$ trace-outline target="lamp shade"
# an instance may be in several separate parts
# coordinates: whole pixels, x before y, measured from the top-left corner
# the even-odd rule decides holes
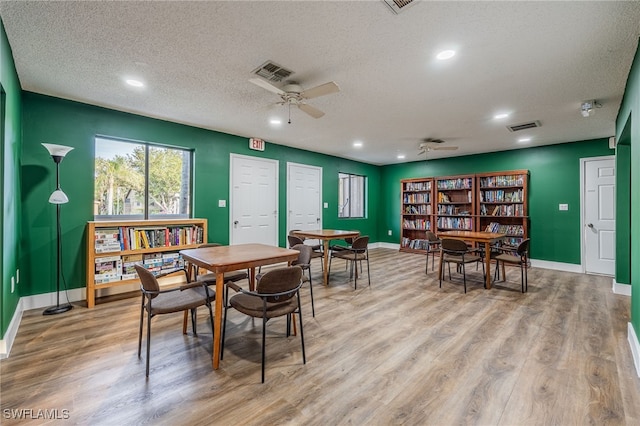
[[[65,157],[68,152],[74,149],[73,147],[64,146],[60,145],[43,143],[42,144],[48,151],[51,156]]]
[[[53,204],[64,204],[69,202],[69,200],[66,194],[60,189],[56,189],[51,195],[48,201]]]

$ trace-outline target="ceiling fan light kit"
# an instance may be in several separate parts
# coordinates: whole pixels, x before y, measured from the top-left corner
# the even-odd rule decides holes
[[[301,87],[298,82],[290,81],[285,84],[282,89],[271,84],[271,83],[260,78],[253,78],[248,81],[268,91],[276,94],[280,96],[281,100],[279,104],[288,106],[289,110],[289,124],[291,123],[290,110],[292,105],[297,107],[310,116],[317,119],[325,115],[324,112],[306,103],[306,100],[311,99],[330,94],[340,92],[339,86],[333,81],[322,84],[306,90]]]

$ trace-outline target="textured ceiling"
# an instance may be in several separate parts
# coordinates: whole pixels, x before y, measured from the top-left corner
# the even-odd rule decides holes
[[[464,155],[612,136],[626,81],[640,35],[640,2],[417,2],[396,16],[383,1],[331,1],[79,2],[1,1],[0,9],[23,90],[35,92],[159,118],[375,164],[387,164],[425,159],[417,153],[421,138],[441,138],[458,151],[429,151],[428,158]],[[287,124],[288,108],[275,104],[279,97],[249,82],[253,70],[269,59],[295,72],[291,78],[307,89],[334,80],[342,91],[308,101],[327,115],[316,120],[296,108],[291,110],[291,124]],[[603,105],[588,119],[580,115],[580,103],[594,98]],[[540,120],[541,128],[511,133],[505,125]],[[452,60],[437,62],[434,54],[450,47],[458,52]],[[132,76],[147,83],[144,89],[129,88],[122,80]],[[494,120],[494,114],[505,111],[512,113],[506,120]],[[277,128],[268,120],[278,115],[284,122]],[[515,142],[524,135],[533,138],[527,146]],[[362,140],[363,148],[353,148],[352,141]],[[407,156],[404,160],[395,159],[399,152]]]

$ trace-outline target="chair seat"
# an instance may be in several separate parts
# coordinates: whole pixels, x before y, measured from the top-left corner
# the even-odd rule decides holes
[[[224,282],[230,281],[235,282],[243,280],[248,278],[248,274],[244,271],[233,271],[224,273]],[[216,273],[208,273],[206,274],[202,274],[197,277],[198,281],[211,282],[216,283]]]
[[[216,296],[216,292],[214,288],[211,288],[211,286],[208,287],[209,301],[214,301]],[[206,297],[205,290],[203,286],[199,286],[201,287],[195,287],[193,290],[197,292],[200,296],[201,297]]]
[[[356,253],[349,250],[343,250],[332,254],[332,257],[353,261],[366,260],[366,254],[364,253]]]
[[[517,264],[517,265],[521,264],[522,261],[520,256],[511,255],[511,254],[502,253],[492,258],[498,261],[513,264]]]
[[[263,298],[253,296],[246,294],[236,294],[229,301],[230,305],[237,310],[247,315],[258,318],[263,318]],[[267,302],[266,318],[273,318],[289,314],[297,310],[298,307],[296,298],[291,298],[281,303]]]
[[[461,256],[449,254],[444,254],[443,261],[447,262],[460,263],[470,263],[477,262],[482,260],[480,256],[476,255],[469,255]]]
[[[193,288],[182,291],[177,291],[169,293],[163,293],[152,299],[151,306],[151,313],[152,315],[169,313],[182,311],[196,308],[203,305],[203,296]],[[200,288],[203,292],[204,295],[204,289]]]

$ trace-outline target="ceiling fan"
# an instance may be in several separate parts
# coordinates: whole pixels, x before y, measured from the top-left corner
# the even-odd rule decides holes
[[[291,123],[290,114],[290,109],[292,105],[297,107],[304,112],[314,118],[321,118],[326,113],[306,103],[306,100],[334,93],[339,92],[340,88],[335,82],[331,81],[309,89],[303,90],[299,83],[291,81],[286,83],[282,89],[281,89],[262,79],[258,78],[253,78],[248,81],[254,84],[280,96],[281,100],[279,104],[284,105],[288,105],[289,109],[289,124]]]
[[[456,150],[459,148],[456,146],[439,146],[446,142],[442,139],[434,138],[424,138],[419,145],[419,150],[418,154],[420,155],[426,153],[430,151],[441,150]]]

